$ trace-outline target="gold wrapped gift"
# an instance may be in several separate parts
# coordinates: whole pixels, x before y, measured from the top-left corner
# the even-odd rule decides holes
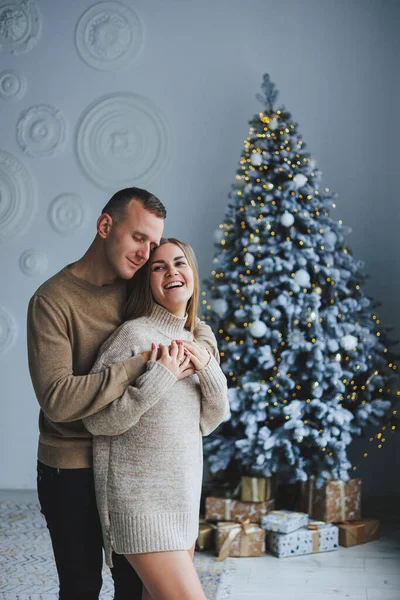
[[[314,477],[310,477],[307,483],[303,485],[301,503],[302,509],[306,512],[314,519],[336,523],[351,520],[359,520],[361,517],[361,479],[352,479],[346,482],[339,480],[329,480],[320,488],[316,487]]]
[[[264,502],[270,500],[274,496],[273,487],[273,477],[258,477],[242,476],[241,481],[241,500],[244,502]]]
[[[371,541],[379,539],[380,535],[380,524],[378,519],[368,518],[351,522],[340,523],[338,526],[339,528],[339,544],[345,547],[349,547],[365,543]]]
[[[247,518],[246,520],[240,523],[226,522],[218,523],[217,530],[217,543],[218,561],[224,561],[228,556],[235,557],[241,557],[262,556],[265,552],[265,540],[266,532],[257,525],[249,522]]]
[[[215,525],[204,520],[200,520],[199,524],[199,528],[198,537],[196,543],[196,549],[200,551],[208,550],[214,546],[214,541],[215,535],[216,525]]]
[[[229,498],[210,497],[206,498],[206,504],[205,519],[213,521],[231,521],[240,522],[248,518],[250,522],[260,523],[262,517],[275,508],[274,499],[267,502],[242,502],[238,500]]]

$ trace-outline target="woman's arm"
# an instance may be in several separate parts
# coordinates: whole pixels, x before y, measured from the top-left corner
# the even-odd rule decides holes
[[[216,339],[214,334],[210,326],[203,321],[197,318],[196,323],[196,327],[193,333],[194,338],[196,342],[209,351],[216,359],[219,363],[220,358]]]
[[[213,432],[222,422],[227,421],[230,417],[230,409],[228,401],[227,384],[226,378],[215,358],[212,355],[206,367],[196,372],[200,380],[201,394],[201,404],[200,427],[202,435],[206,436]]]

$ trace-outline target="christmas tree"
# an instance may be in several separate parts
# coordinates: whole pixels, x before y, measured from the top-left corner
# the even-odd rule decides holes
[[[222,367],[228,379],[232,418],[205,440],[204,450],[211,472],[227,471],[262,476],[285,472],[290,481],[305,481],[311,474],[316,476],[318,485],[328,478],[348,480],[351,464],[347,455],[348,447],[355,436],[360,436],[368,425],[382,423],[391,406],[391,379],[397,374],[386,329],[381,326],[373,304],[363,291],[362,264],[354,258],[344,239],[351,230],[330,217],[330,211],[336,207],[334,194],[320,188],[321,172],[309,154],[291,114],[283,107],[275,108],[278,93],[266,74],[262,85],[263,95],[257,95],[264,109],[251,120],[224,222],[216,232],[216,251],[213,271],[203,296],[207,319],[218,334]]]

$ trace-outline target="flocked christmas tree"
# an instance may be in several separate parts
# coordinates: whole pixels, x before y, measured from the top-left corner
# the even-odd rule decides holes
[[[365,278],[344,239],[350,230],[329,216],[335,205],[335,195],[320,189],[321,173],[308,153],[297,126],[284,106],[276,109],[277,90],[265,74],[259,99],[265,107],[251,121],[224,222],[216,233],[217,248],[211,277],[207,284],[209,292],[202,292],[207,318],[218,334],[222,366],[228,380],[232,417],[205,441],[205,452],[211,472],[227,471],[267,476],[285,471],[293,481],[303,481],[313,473],[321,484],[326,478],[347,479],[351,466],[347,454],[349,443],[369,425],[381,423],[390,409],[391,381],[397,370],[388,349],[387,330],[381,327],[371,302],[362,289]]]

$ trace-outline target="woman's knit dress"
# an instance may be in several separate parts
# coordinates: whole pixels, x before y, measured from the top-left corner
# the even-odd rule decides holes
[[[191,548],[197,539],[202,472],[202,435],[207,435],[229,416],[226,379],[215,359],[211,357],[207,366],[196,374],[179,380],[159,362],[148,361],[146,372],[118,399],[99,412],[84,419],[85,426],[94,435],[93,456],[96,496],[103,532],[107,565],[112,566],[112,551],[121,554],[184,550]],[[169,345],[173,339],[192,340],[192,336],[184,327],[186,319],[175,316],[156,303],[150,316],[126,322],[103,344],[92,372],[98,372],[111,365],[150,348],[152,343]]]

